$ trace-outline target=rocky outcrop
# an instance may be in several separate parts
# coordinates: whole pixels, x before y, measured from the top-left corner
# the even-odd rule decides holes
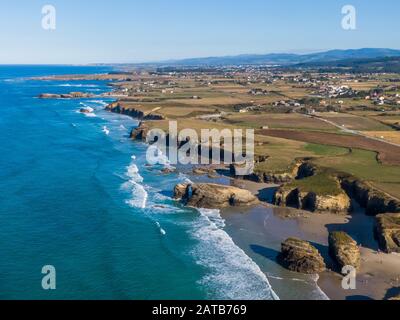
[[[309,158],[299,159],[295,161],[289,169],[285,172],[263,172],[257,169],[257,165],[264,162],[269,161],[267,156],[263,158],[255,158],[255,168],[254,173],[249,175],[241,178],[253,181],[263,183],[279,184],[280,185],[289,183],[296,179],[301,179],[315,175],[317,172],[317,167],[311,163]],[[235,165],[231,165],[231,174],[239,177],[239,174],[237,174],[237,169]]]
[[[262,172],[257,169],[257,164],[268,161],[268,157],[265,157],[265,159],[261,159],[264,161],[256,161],[260,159],[256,159],[255,163],[256,167],[255,173],[244,178],[248,180],[267,183],[280,184],[280,185],[289,183],[297,179],[302,179],[313,176],[317,173],[318,169],[315,165],[311,163],[309,158],[297,159],[292,165],[286,172]],[[235,167],[231,165],[231,173],[235,176]]]
[[[250,206],[258,203],[257,199],[250,191],[234,187],[214,184],[198,183],[200,184],[178,184],[174,189],[174,198],[177,200],[182,200],[186,205],[198,208],[214,209],[218,209],[233,206]]]
[[[217,173],[215,169],[208,167],[197,167],[193,169],[193,174],[198,175],[208,175],[208,177],[213,178],[217,176]]]
[[[235,177],[236,178],[261,183],[265,183],[281,185],[282,184],[289,183],[293,181],[293,177],[290,175],[285,173],[281,174],[269,174],[265,173],[255,172],[251,174],[243,176],[238,173],[238,168],[240,169],[241,168],[237,165],[231,165],[230,168],[231,175]]]
[[[149,127],[143,122],[141,122],[137,128],[132,129],[130,136],[131,139],[136,140],[142,141],[146,141],[148,132],[150,131]]]
[[[298,188],[294,188],[282,187],[278,189],[274,197],[273,202],[275,205],[283,207],[291,207],[304,210],[313,212],[320,211],[328,211],[334,213],[346,213],[350,210],[351,206],[351,201],[349,197],[343,192],[336,195],[320,195],[313,192],[303,192]]]
[[[39,98],[42,99],[73,99],[86,98],[90,98],[94,97],[94,95],[89,93],[79,92],[72,92],[68,94],[54,94],[44,93],[39,95]]]
[[[161,171],[161,173],[166,174],[166,175],[169,174],[176,172],[176,168],[170,167],[165,167],[167,168],[163,168]]]
[[[174,187],[174,199],[177,200],[183,200],[188,198],[188,190],[189,192],[188,184],[179,184]]]
[[[360,249],[357,244],[357,242],[350,237],[347,233],[343,232],[331,232],[329,235],[329,252],[331,256],[342,269],[345,266],[351,266],[357,269],[360,267],[361,259]]]
[[[317,249],[308,242],[295,238],[290,238],[283,242],[281,248],[281,252],[278,257],[279,262],[286,268],[292,271],[307,274],[316,274],[322,272],[326,270],[326,266],[324,261],[321,255]]]
[[[296,179],[302,179],[313,176],[316,174],[317,174],[318,168],[313,164],[309,162],[303,162],[298,166]]]
[[[140,110],[133,108],[126,108],[119,102],[115,102],[106,106],[106,110],[110,112],[122,114],[133,117],[133,118],[141,120],[165,120],[165,117],[162,115],[154,113],[146,113]]]
[[[80,113],[87,114],[93,113],[94,109],[89,107],[87,108],[82,108],[80,109]]]
[[[386,214],[381,214],[376,217],[375,233],[380,245],[381,249],[387,253],[400,253],[400,213],[388,213]]]
[[[362,207],[366,209],[366,214],[371,215],[376,215],[381,213],[385,213],[389,212],[394,213],[400,212],[400,202],[381,192],[372,188],[372,187],[365,183],[357,180],[351,177],[346,177],[341,179],[342,181],[341,183],[344,190],[348,193],[350,197],[354,198],[360,205]]]
[[[278,184],[290,183],[294,178],[294,176],[292,174],[288,173],[275,173],[277,174],[271,173],[265,173],[260,176],[261,175],[257,175],[260,179],[261,182],[269,183]]]

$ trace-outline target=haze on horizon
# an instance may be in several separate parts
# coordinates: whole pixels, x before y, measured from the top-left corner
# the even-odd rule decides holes
[[[123,0],[87,2],[83,3],[77,0],[50,0],[46,2],[38,0],[17,0],[0,3],[0,42],[2,46],[0,57],[0,64],[75,64],[98,63],[125,63],[144,62],[199,57],[275,53],[305,53],[335,49],[364,48],[387,48],[398,49],[397,39],[400,22],[397,16],[400,9],[400,3],[396,0],[372,1],[353,0],[349,1],[336,0],[317,3],[313,0],[281,0],[220,1],[204,0],[191,1],[177,0],[149,0],[145,2],[133,0]],[[342,6],[350,4],[356,8],[357,18],[357,30],[344,30],[341,25],[342,17]],[[47,4],[56,7],[56,30],[46,30],[42,28],[42,7]]]

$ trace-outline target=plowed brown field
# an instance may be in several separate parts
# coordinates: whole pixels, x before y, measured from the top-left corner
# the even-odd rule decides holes
[[[379,160],[384,164],[393,165],[400,165],[400,147],[399,147],[364,137],[353,135],[347,135],[319,132],[308,132],[289,130],[260,130],[256,132],[263,135],[305,142],[337,146],[342,147],[354,148],[368,150],[377,152]]]

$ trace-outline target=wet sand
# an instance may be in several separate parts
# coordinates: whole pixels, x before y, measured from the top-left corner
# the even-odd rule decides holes
[[[328,271],[320,275],[318,282],[319,287],[327,294],[330,299],[336,300],[369,299],[380,300],[388,298],[387,294],[389,289],[396,288],[400,288],[400,254],[387,254],[380,251],[378,243],[374,237],[374,231],[375,217],[367,216],[362,208],[359,207],[357,203],[353,203],[354,211],[348,215],[340,215],[328,213],[309,213],[291,209],[273,208],[274,215],[294,220],[298,228],[298,234],[304,235],[300,238],[311,242],[314,246],[318,248],[327,263]],[[344,290],[342,287],[342,281],[343,277],[328,253],[328,236],[331,231],[343,231],[348,233],[360,245],[361,253],[361,266],[357,273],[356,290]],[[254,189],[253,183],[248,184],[246,181],[242,183],[244,188],[251,190],[257,195],[258,191]],[[260,190],[266,194],[265,186],[261,185]],[[284,236],[282,242],[288,237]],[[274,191],[269,189],[271,194]],[[282,220],[281,224],[286,224]]]
[[[332,300],[371,299],[383,300],[388,290],[394,287],[400,287],[400,255],[380,253],[377,250],[377,245],[373,239],[372,223],[374,218],[358,213],[352,218],[329,214],[288,213],[292,209],[275,208],[261,206],[250,209],[234,210],[230,209],[222,212],[222,216],[226,221],[226,230],[233,239],[260,267],[267,274],[273,288],[281,299],[325,299],[323,292]],[[336,268],[328,253],[328,233],[334,230],[343,230],[347,232],[359,243],[364,243],[365,247],[361,247],[362,265],[357,275],[357,288],[353,290],[344,290],[341,283],[343,278],[337,271],[327,271],[321,274],[317,282],[315,277],[291,272],[284,269],[276,261],[281,242],[287,238],[293,236],[309,241],[321,252],[330,270],[335,270]],[[367,246],[369,241],[371,245]]]
[[[226,221],[225,229],[235,243],[245,251],[259,266],[267,276],[273,289],[282,300],[290,300],[331,299],[336,300],[381,300],[387,298],[388,290],[400,286],[400,255],[379,252],[378,244],[373,235],[374,217],[365,215],[364,210],[354,205],[356,209],[351,215],[341,215],[326,213],[311,213],[294,209],[278,208],[268,204],[272,199],[276,185],[234,179],[224,176],[213,179],[203,176],[199,176],[194,179],[198,182],[207,182],[231,185],[249,190],[264,202],[259,206],[252,208],[230,208],[222,211],[221,215]],[[296,237],[311,242],[321,253],[327,264],[328,270],[318,276],[305,275],[288,271],[279,265],[276,260],[282,242],[289,237]],[[328,253],[328,237],[330,231],[345,231],[359,243],[361,250],[361,267],[357,274],[356,290],[343,290],[342,285],[342,276]]]

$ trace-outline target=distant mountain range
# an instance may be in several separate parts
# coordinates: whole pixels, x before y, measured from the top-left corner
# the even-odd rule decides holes
[[[336,50],[307,54],[287,54],[283,53],[263,54],[249,54],[233,56],[197,58],[193,58],[180,60],[173,60],[160,62],[156,65],[181,66],[215,66],[238,65],[257,65],[266,64],[275,65],[281,65],[285,66],[290,65],[316,63],[325,63],[353,59],[370,59],[394,57],[400,57],[400,50],[380,48],[364,48],[362,49]]]
[[[380,73],[384,72],[391,73],[400,73],[400,56],[385,56],[387,57],[367,58],[369,59],[361,58],[344,59],[336,61],[322,61],[302,63],[293,65],[286,66],[288,68],[314,69],[318,69],[322,72],[328,71],[341,72],[366,73]]]

